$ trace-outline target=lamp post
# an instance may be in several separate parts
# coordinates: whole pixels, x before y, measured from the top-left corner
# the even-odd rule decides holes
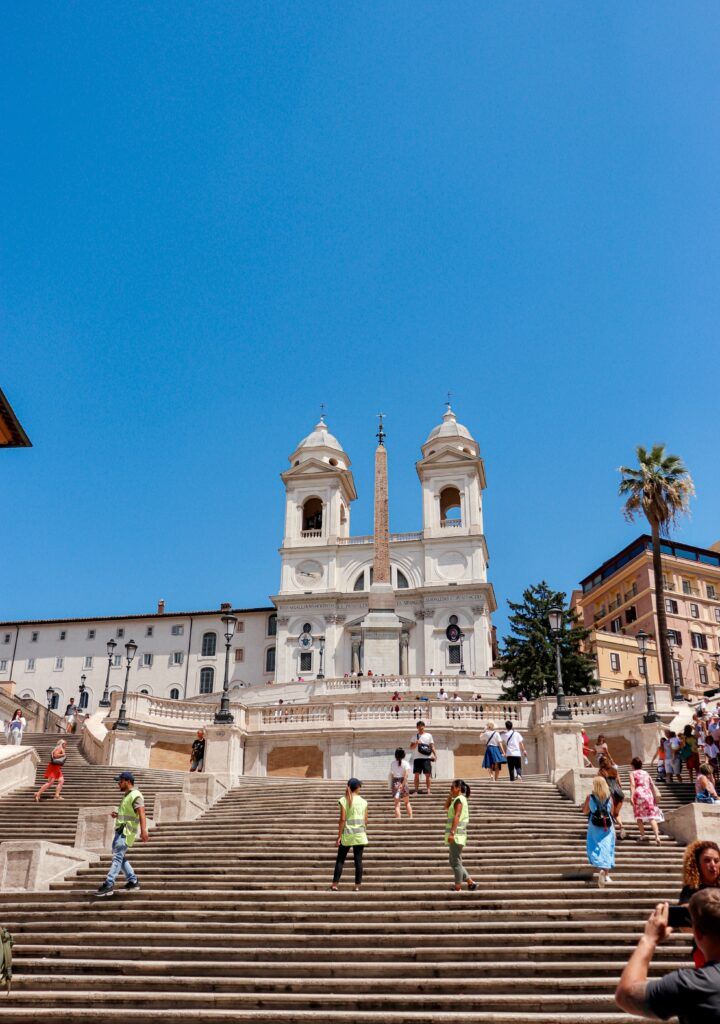
[[[103,695],[99,703],[99,707],[110,707],[109,689],[110,671],[112,664],[114,655],[114,651],[117,645],[116,641],[113,638],[107,641],[108,664]]]
[[[460,658],[460,667],[458,673],[459,676],[465,676],[467,673],[464,664],[464,651],[463,644],[465,635],[461,630],[459,634]]]
[[[126,658],[126,670],[121,705],[118,717],[113,726],[113,730],[125,730],[129,728],[129,723],[126,716],[126,704],[128,688],[130,667],[135,655],[138,645],[131,639],[125,644]]]
[[[563,610],[559,607],[552,607],[548,613],[549,624],[554,636],[556,663],[557,690],[556,699],[556,707],[553,712],[553,719],[568,720],[572,718],[572,713],[566,702],[562,677],[560,642],[563,625]]]
[[[324,679],[324,659],[325,643],[326,637],[323,635],[318,637],[319,645],[319,671],[316,678],[319,679]]]
[[[649,637],[647,633],[642,629],[636,634],[636,639],[642,660],[644,670],[646,694],[646,712],[643,717],[643,721],[648,724],[657,723],[658,719],[656,711],[654,696],[650,686],[649,679],[648,665],[646,656],[647,652]]]
[[[45,731],[49,731],[49,715],[52,708],[53,702],[56,692],[51,685],[46,691],[47,702],[47,706],[45,718]]]
[[[672,673],[672,697],[673,701],[682,701],[682,693],[680,687],[680,681],[676,673],[674,655],[676,644],[676,639],[674,631],[669,630],[666,635],[671,657]]]
[[[221,618],[224,625],[225,643],[226,648],[225,659],[224,678],[222,696],[219,710],[215,713],[214,720],[215,724],[230,724],[235,720],[230,711],[229,692],[229,662],[230,648],[237,622],[237,618],[229,614],[224,614]]]
[[[80,710],[84,710],[84,696],[86,691],[86,687],[85,683],[86,679],[86,675],[82,673],[79,688],[79,702],[78,706]]]

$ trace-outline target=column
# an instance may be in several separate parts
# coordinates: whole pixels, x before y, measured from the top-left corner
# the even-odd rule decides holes
[[[409,635],[406,633],[402,633],[400,637],[400,676],[409,676],[408,657]]]

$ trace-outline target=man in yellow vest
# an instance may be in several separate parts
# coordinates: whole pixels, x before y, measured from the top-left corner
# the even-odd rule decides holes
[[[135,786],[135,779],[131,772],[125,771],[114,777],[122,796],[117,812],[112,812],[112,816],[116,819],[115,833],[112,845],[112,862],[106,879],[94,894],[99,897],[113,896],[115,880],[122,869],[127,879],[124,889],[128,891],[137,891],[141,886],[127,856],[128,851],[135,841],[139,832],[142,843],[149,840],[143,795]]]

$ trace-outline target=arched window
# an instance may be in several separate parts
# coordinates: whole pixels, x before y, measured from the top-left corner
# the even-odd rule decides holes
[[[461,502],[459,489],[455,487],[445,487],[440,494],[440,514],[441,524],[449,523],[461,523]]]
[[[268,617],[267,624],[267,636],[277,636],[277,614],[272,614]]]
[[[409,584],[407,578],[402,571],[398,569],[397,572],[397,589],[409,589]]]
[[[57,710],[59,705],[59,695],[56,691],[52,698],[50,706],[50,710]]]
[[[88,708],[89,704],[89,693],[87,689],[86,689],[80,694],[79,707],[82,710]]]
[[[212,693],[214,684],[214,669],[210,667],[204,667],[200,673],[200,693],[205,694]]]
[[[323,503],[318,497],[308,498],[303,506],[302,527],[302,532],[311,531],[322,531],[323,507]]]
[[[274,673],[276,660],[276,649],[273,645],[272,647],[267,648],[265,655],[265,671]]]
[[[216,656],[217,636],[215,632],[206,632],[203,634],[202,641],[201,656],[204,657]]]
[[[144,695],[149,695],[149,693],[148,689],[144,688],[143,690],[142,688],[139,692]]]
[[[365,590],[365,571],[363,570],[358,576],[355,581],[353,588],[353,592],[359,592]]]
[[[179,700],[180,696],[180,692],[178,688],[172,688],[170,691],[169,698],[172,700]]]

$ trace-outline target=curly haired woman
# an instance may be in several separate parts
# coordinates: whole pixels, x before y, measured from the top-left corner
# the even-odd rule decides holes
[[[678,905],[686,905],[695,893],[706,888],[720,888],[720,847],[715,841],[697,840],[688,845],[685,850],[683,862],[683,888],[678,899]],[[704,967],[704,957],[700,951],[693,942],[693,960],[696,967]]]

